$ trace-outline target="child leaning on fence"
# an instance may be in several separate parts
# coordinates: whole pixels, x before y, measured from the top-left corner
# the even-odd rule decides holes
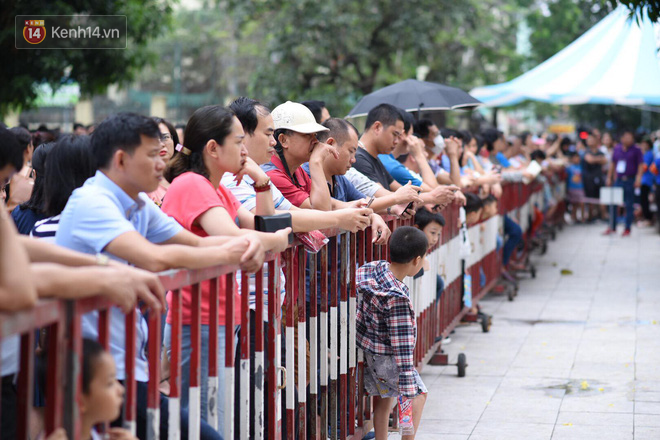
[[[358,347],[364,351],[365,364],[364,377],[365,388],[368,394],[374,396],[374,427],[377,440],[387,438],[389,415],[398,395],[412,400],[414,431],[418,428],[427,394],[427,390],[414,366],[414,350],[416,342],[416,326],[415,315],[408,288],[403,282],[404,277],[416,275],[423,265],[428,243],[425,233],[416,228],[404,226],[395,230],[390,239],[389,246],[391,263],[384,261],[375,261],[364,265],[357,272],[357,289],[359,301],[356,322]],[[403,435],[403,439],[413,439],[414,435]]]

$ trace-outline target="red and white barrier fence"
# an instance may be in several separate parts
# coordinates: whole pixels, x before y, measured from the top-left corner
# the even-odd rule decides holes
[[[363,390],[363,355],[355,343],[355,321],[357,300],[355,282],[356,268],[368,261],[388,258],[387,247],[371,245],[371,230],[359,232],[324,231],[329,238],[328,244],[309,258],[302,244],[296,243],[280,255],[269,257],[267,278],[259,270],[255,284],[256,312],[254,353],[250,353],[250,312],[248,307],[249,283],[246,275],[241,275],[241,304],[234,304],[235,266],[221,266],[198,270],[175,270],[162,273],[161,279],[166,289],[172,291],[172,319],[168,439],[180,439],[181,429],[179,418],[181,390],[182,287],[192,286],[190,383],[189,394],[189,439],[199,438],[201,418],[201,388],[218,389],[220,372],[224,370],[225,418],[219,421],[215,392],[208,392],[206,421],[227,439],[249,439],[360,438],[371,429],[371,402]],[[107,349],[109,341],[109,304],[104,300],[92,298],[79,301],[41,301],[33,310],[0,316],[0,337],[21,334],[21,361],[19,377],[19,418],[15,422],[0,419],[0,423],[18,423],[19,438],[27,440],[32,394],[35,328],[49,328],[46,420],[46,433],[65,426],[71,439],[80,439],[77,406],[81,381],[80,366],[82,351],[81,317],[84,313],[99,311],[99,340]],[[447,363],[446,354],[436,353],[438,336],[446,336],[469,311],[463,304],[463,274],[472,274],[472,300],[477,303],[498,280],[501,272],[500,253],[497,249],[497,235],[502,235],[500,215],[469,228],[472,253],[465,260],[464,269],[458,256],[461,244],[459,239],[458,208],[450,205],[443,214],[446,220],[440,244],[427,256],[431,267],[420,279],[407,279],[417,316],[418,336],[415,358],[418,369],[431,359]],[[147,439],[159,439],[160,422],[161,315],[150,313],[148,350],[149,366]],[[526,231],[534,205],[544,207],[543,185],[505,184],[499,213],[509,213]],[[125,426],[135,432],[136,423],[136,315],[135,311],[126,315],[126,369]],[[201,284],[205,282],[210,284],[210,329],[225,325],[225,365],[218,365],[216,353],[220,345],[217,331],[209,331],[209,383],[201,384]],[[280,268],[285,270],[286,292],[283,308],[279,304]],[[218,323],[218,305],[221,295],[225,296],[226,322]],[[240,361],[236,364],[234,333],[239,324]],[[445,288],[440,298],[436,297],[437,274],[444,278]],[[309,280],[309,303],[306,296],[306,264],[313,275]],[[241,322],[234,322],[234,307],[241,307]],[[389,219],[391,229],[410,222]],[[266,291],[270,298],[265,315]],[[251,363],[255,372],[250,386]],[[286,311],[284,328],[282,310]]]

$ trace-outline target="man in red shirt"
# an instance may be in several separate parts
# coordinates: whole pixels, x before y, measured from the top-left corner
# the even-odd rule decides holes
[[[325,158],[331,155],[336,158],[337,154],[336,149],[318,141],[315,134],[328,129],[317,123],[311,111],[303,105],[295,102],[288,101],[274,109],[272,113],[275,129],[274,136],[277,143],[275,149],[277,153],[272,157],[270,162],[262,165],[272,182],[293,205],[302,208],[311,208],[326,211],[332,210],[332,201],[325,179],[322,165]],[[301,169],[301,164],[309,162],[311,176]]]

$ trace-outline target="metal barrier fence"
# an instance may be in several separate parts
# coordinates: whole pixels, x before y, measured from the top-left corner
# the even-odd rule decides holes
[[[241,301],[236,305],[234,298],[237,266],[220,266],[197,270],[171,270],[160,275],[166,289],[172,291],[172,334],[171,341],[169,414],[179,414],[181,394],[182,287],[192,286],[190,383],[189,396],[189,439],[199,438],[201,418],[200,407],[200,387],[217,390],[219,374],[225,373],[225,418],[219,421],[213,393],[209,392],[207,422],[218,429],[225,439],[271,439],[340,438],[359,439],[371,429],[371,400],[363,392],[363,357],[355,342],[356,291],[354,279],[357,267],[369,261],[388,258],[387,246],[371,246],[371,229],[360,232],[324,231],[330,239],[317,255],[307,254],[303,245],[297,242],[282,254],[270,256],[267,263],[269,277],[258,271],[255,282],[254,351],[250,350],[249,282],[247,274],[241,274]],[[81,315],[93,311],[99,312],[99,340],[107,349],[109,342],[109,302],[96,298],[74,301],[42,301],[31,311],[0,315],[0,337],[21,334],[21,362],[18,380],[19,404],[18,432],[21,439],[27,439],[32,395],[35,328],[48,328],[48,356],[47,399],[45,424],[47,434],[59,426],[65,427],[71,439],[79,438],[77,398],[81,388],[80,366],[82,351]],[[477,302],[496,284],[501,272],[500,253],[497,248],[497,235],[501,233],[501,215],[468,228],[473,253],[462,263],[458,256],[460,246],[458,208],[450,205],[444,212],[446,222],[439,245],[427,255],[431,268],[418,279],[406,279],[417,315],[418,334],[415,359],[418,370],[430,360],[447,363],[447,355],[439,351],[438,337],[445,337],[471,311],[463,305],[464,273],[472,276],[472,301]],[[159,439],[161,346],[161,315],[150,314],[148,320],[148,439]],[[226,365],[217,365],[217,356],[209,356],[208,384],[201,384],[201,283],[210,283],[210,329],[225,325]],[[544,206],[543,185],[505,184],[499,212],[513,216],[526,231],[533,205]],[[125,316],[126,368],[125,426],[135,432],[136,422],[136,315],[135,310]],[[179,439],[181,431],[179,417],[169,416],[168,439]],[[286,294],[282,308],[279,301],[281,267],[285,270]],[[225,295],[226,323],[218,322],[219,295]],[[217,331],[209,332],[209,353],[216,353],[219,345]],[[240,360],[235,364],[234,329],[239,325]],[[436,294],[437,274],[445,280],[445,289],[439,299]],[[413,222],[388,219],[390,229]],[[234,322],[234,309],[241,307],[241,322]],[[266,292],[270,298],[264,320]],[[255,372],[250,383],[250,363]],[[220,290],[223,276],[225,289]]]

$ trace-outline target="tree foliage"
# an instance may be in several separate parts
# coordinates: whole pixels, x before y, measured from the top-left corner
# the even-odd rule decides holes
[[[476,84],[506,80],[518,73],[521,59],[515,52],[516,43],[515,36],[519,17],[529,0],[467,0],[460,2],[449,0],[412,0],[405,2],[386,0],[363,2],[351,0],[329,0],[322,2],[311,0],[230,0],[221,4],[238,24],[237,36],[242,41],[250,38],[251,32],[263,32],[267,37],[263,40],[257,69],[251,75],[248,93],[275,103],[289,99],[325,99],[334,110],[345,112],[363,95],[381,86],[415,76],[418,65],[430,67],[427,79],[464,87]]]
[[[103,92],[109,84],[124,84],[132,79],[152,57],[145,45],[168,25],[172,14],[171,0],[123,0],[102,2],[85,0],[46,2],[34,0],[5,0],[0,11],[0,52],[3,56],[3,66],[0,70],[0,114],[6,114],[10,109],[29,108],[36,98],[36,84],[49,83],[54,89],[63,84],[77,81],[84,96]],[[49,50],[41,49],[19,50],[15,49],[15,15],[35,12],[45,15],[66,15],[83,14],[106,15],[126,15],[128,26],[127,49],[93,50]]]

